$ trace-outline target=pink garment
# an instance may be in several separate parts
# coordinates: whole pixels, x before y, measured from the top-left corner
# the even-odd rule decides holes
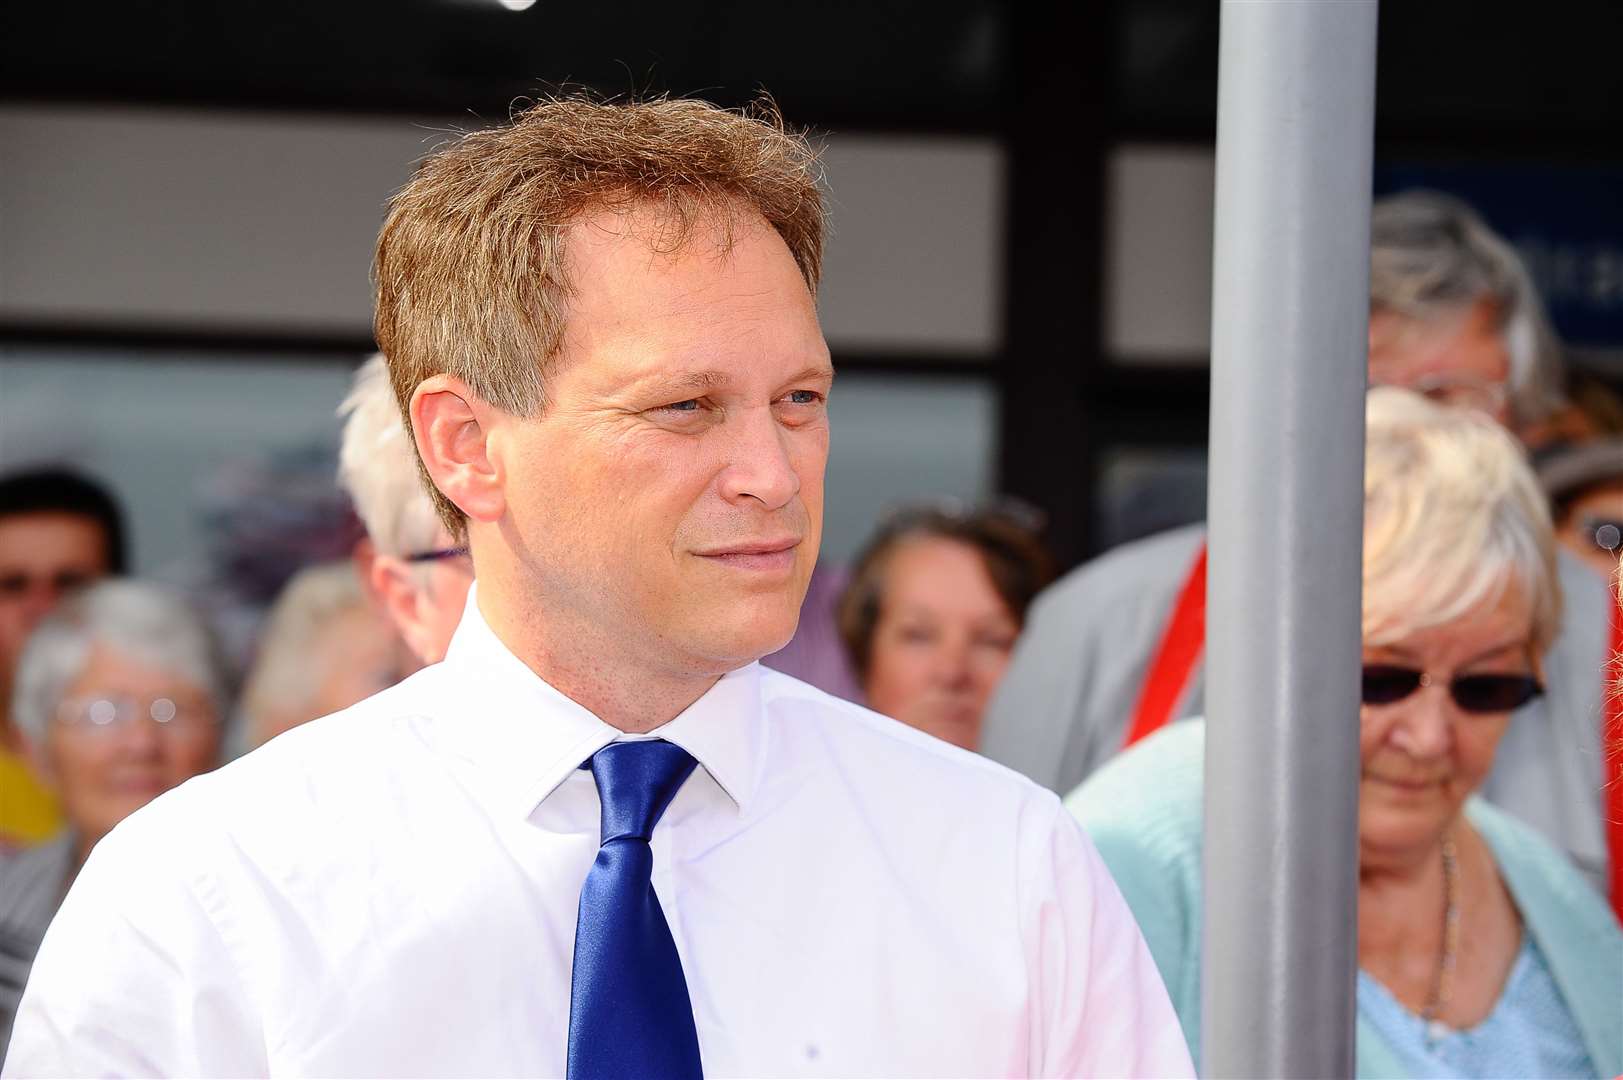
[[[764,658],[763,665],[808,683],[834,696],[862,704],[865,699],[838,633],[836,615],[839,599],[849,579],[849,571],[842,565],[819,563],[813,572],[796,634],[784,648]]]

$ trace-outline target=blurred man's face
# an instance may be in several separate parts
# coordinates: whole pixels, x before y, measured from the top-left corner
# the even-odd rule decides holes
[[[473,575],[471,558],[443,528],[425,551],[444,556],[428,559],[369,553],[361,562],[361,574],[381,603],[416,663],[401,672],[402,677],[421,665],[434,664],[443,659],[462,616]]]
[[[32,629],[66,594],[111,572],[106,538],[98,521],[78,514],[46,512],[17,514],[0,517],[0,686],[8,685],[18,654]]]
[[[833,374],[811,295],[784,241],[758,216],[740,213],[727,248],[719,225],[701,223],[679,251],[655,250],[663,220],[649,209],[593,215],[573,229],[570,252],[574,289],[561,356],[548,381],[546,406],[539,417],[504,422],[488,435],[491,458],[501,472],[507,517],[495,526],[527,581],[521,586],[552,634],[568,628],[582,647],[599,646],[649,670],[675,675],[722,674],[783,646],[792,636],[819,546],[828,430],[826,400]]]
[[[1508,385],[1511,370],[1509,352],[1493,305],[1484,302],[1435,320],[1422,321],[1384,311],[1375,311],[1370,320],[1369,377],[1370,385],[1392,385],[1413,389],[1441,403],[1476,408],[1508,426],[1510,421]]]
[[[464,611],[467,595],[474,579],[471,559],[465,555],[436,561],[419,571],[420,588],[414,626],[409,634],[402,630],[412,650],[424,664],[436,663],[443,659]],[[455,545],[448,533],[441,538],[442,549]]]
[[[1619,556],[1623,551],[1623,480],[1593,486],[1571,500],[1557,525],[1556,534],[1559,541],[1610,583],[1619,568]]]

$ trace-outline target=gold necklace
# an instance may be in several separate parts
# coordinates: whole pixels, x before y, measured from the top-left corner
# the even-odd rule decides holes
[[[1451,999],[1458,951],[1460,926],[1459,893],[1459,874],[1457,852],[1452,834],[1444,835],[1441,846],[1445,889],[1445,905],[1442,950],[1430,995],[1420,1017],[1434,1042],[1450,1032],[1438,1018]]]

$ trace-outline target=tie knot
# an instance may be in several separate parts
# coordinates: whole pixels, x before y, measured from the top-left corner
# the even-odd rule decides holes
[[[601,844],[624,838],[647,840],[675,794],[697,763],[693,757],[676,745],[662,740],[640,740],[612,743],[595,753],[588,763],[599,793],[601,805]]]

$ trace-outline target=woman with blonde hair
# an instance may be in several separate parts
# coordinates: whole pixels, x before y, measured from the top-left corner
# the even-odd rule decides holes
[[[1516,443],[1502,428],[1467,411],[1441,408],[1406,390],[1378,389],[1369,395],[1365,494],[1356,1054],[1364,1076],[1614,1076],[1623,1070],[1623,932],[1602,900],[1564,856],[1524,824],[1471,795],[1488,773],[1514,710],[1542,692],[1543,656],[1561,622],[1554,539],[1546,503]],[[1200,1040],[1201,823],[1204,724],[1196,719],[1164,729],[1105,766],[1071,795],[1066,804],[1091,833],[1146,935],[1198,1061]]]

